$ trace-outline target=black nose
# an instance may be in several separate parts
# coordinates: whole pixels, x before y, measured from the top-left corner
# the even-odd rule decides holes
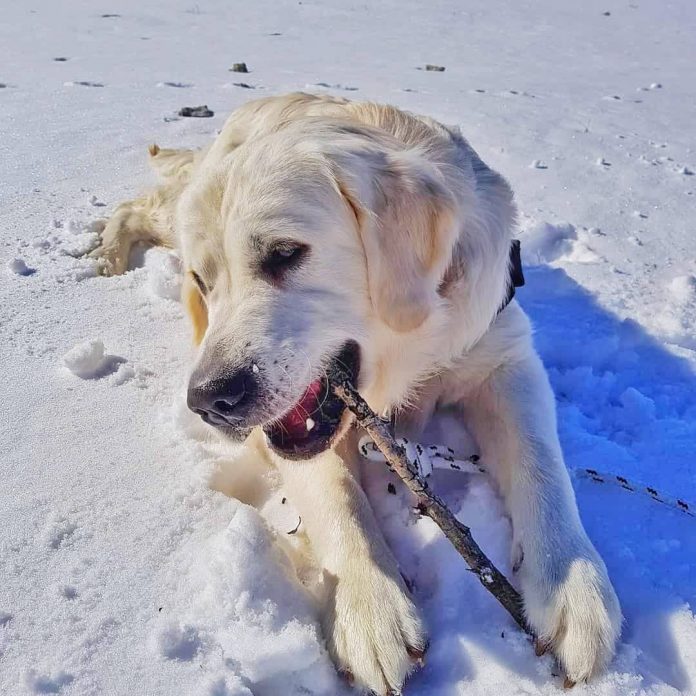
[[[256,383],[252,369],[243,368],[233,372],[211,379],[202,378],[195,373],[191,376],[187,394],[187,404],[190,409],[202,417],[204,421],[213,425],[234,425],[238,423],[255,390]]]

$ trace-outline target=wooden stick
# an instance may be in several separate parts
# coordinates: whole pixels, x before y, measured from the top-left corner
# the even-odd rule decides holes
[[[458,521],[442,500],[431,491],[426,480],[420,478],[416,466],[409,461],[403,448],[396,443],[390,429],[390,424],[376,415],[350,382],[350,378],[344,373],[337,373],[332,378],[332,387],[337,396],[343,401],[355,416],[359,425],[368,433],[391,466],[418,500],[418,508],[436,523],[479,579],[481,583],[503,606],[522,629],[530,635],[535,636],[525,621],[521,596],[503,575],[486,556],[474,540],[468,527]]]

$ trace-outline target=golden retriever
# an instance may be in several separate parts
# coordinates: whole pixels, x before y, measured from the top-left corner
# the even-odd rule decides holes
[[[106,274],[124,272],[132,243],[143,240],[178,248],[186,271],[184,298],[199,346],[188,389],[188,406],[210,426],[231,439],[256,438],[280,472],[333,589],[323,613],[323,630],[335,664],[359,686],[383,694],[399,690],[412,665],[422,657],[426,643],[424,627],[358,480],[356,436],[342,405],[327,389],[326,369],[340,360],[375,411],[398,416],[411,433],[418,432],[438,406],[456,410],[475,439],[513,520],[512,561],[530,625],[555,653],[571,681],[586,680],[611,660],[621,624],[620,607],[603,563],[583,529],[557,437],[554,400],[543,366],[533,347],[529,321],[515,300],[506,304],[510,282],[509,250],[516,217],[512,193],[504,179],[485,165],[457,129],[387,106],[304,93],[251,101],[234,112],[213,144],[203,151],[150,148],[151,162],[163,183],[145,197],[120,205],[103,231],[101,246],[94,253]]]

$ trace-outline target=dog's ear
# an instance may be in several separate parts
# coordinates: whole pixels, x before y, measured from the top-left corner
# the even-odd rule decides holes
[[[182,301],[187,310],[192,323],[193,331],[193,340],[196,345],[200,345],[208,327],[208,317],[207,308],[199,289],[192,277],[191,273],[186,273],[182,285]]]
[[[420,154],[413,151],[397,151],[377,157],[371,156],[368,171],[344,173],[339,189],[355,215],[366,255],[368,282],[372,303],[379,318],[395,331],[406,332],[419,327],[429,315],[438,299],[437,288],[451,257],[452,249],[457,237],[455,203],[440,172]]]

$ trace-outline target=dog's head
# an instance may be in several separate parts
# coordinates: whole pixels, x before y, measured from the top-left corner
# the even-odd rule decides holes
[[[396,368],[403,357],[390,351],[421,328],[442,299],[437,292],[457,236],[453,201],[438,171],[426,158],[375,131],[351,125],[324,123],[286,129],[242,145],[216,165],[199,172],[179,203],[177,219],[186,271],[185,301],[192,318],[199,352],[189,383],[188,406],[205,420],[233,438],[244,437],[254,426],[262,425],[272,447],[286,458],[308,458],[329,447],[339,428],[345,408],[328,387],[327,375],[336,364],[349,373],[355,385],[364,390]],[[400,340],[385,342],[384,334]]]

